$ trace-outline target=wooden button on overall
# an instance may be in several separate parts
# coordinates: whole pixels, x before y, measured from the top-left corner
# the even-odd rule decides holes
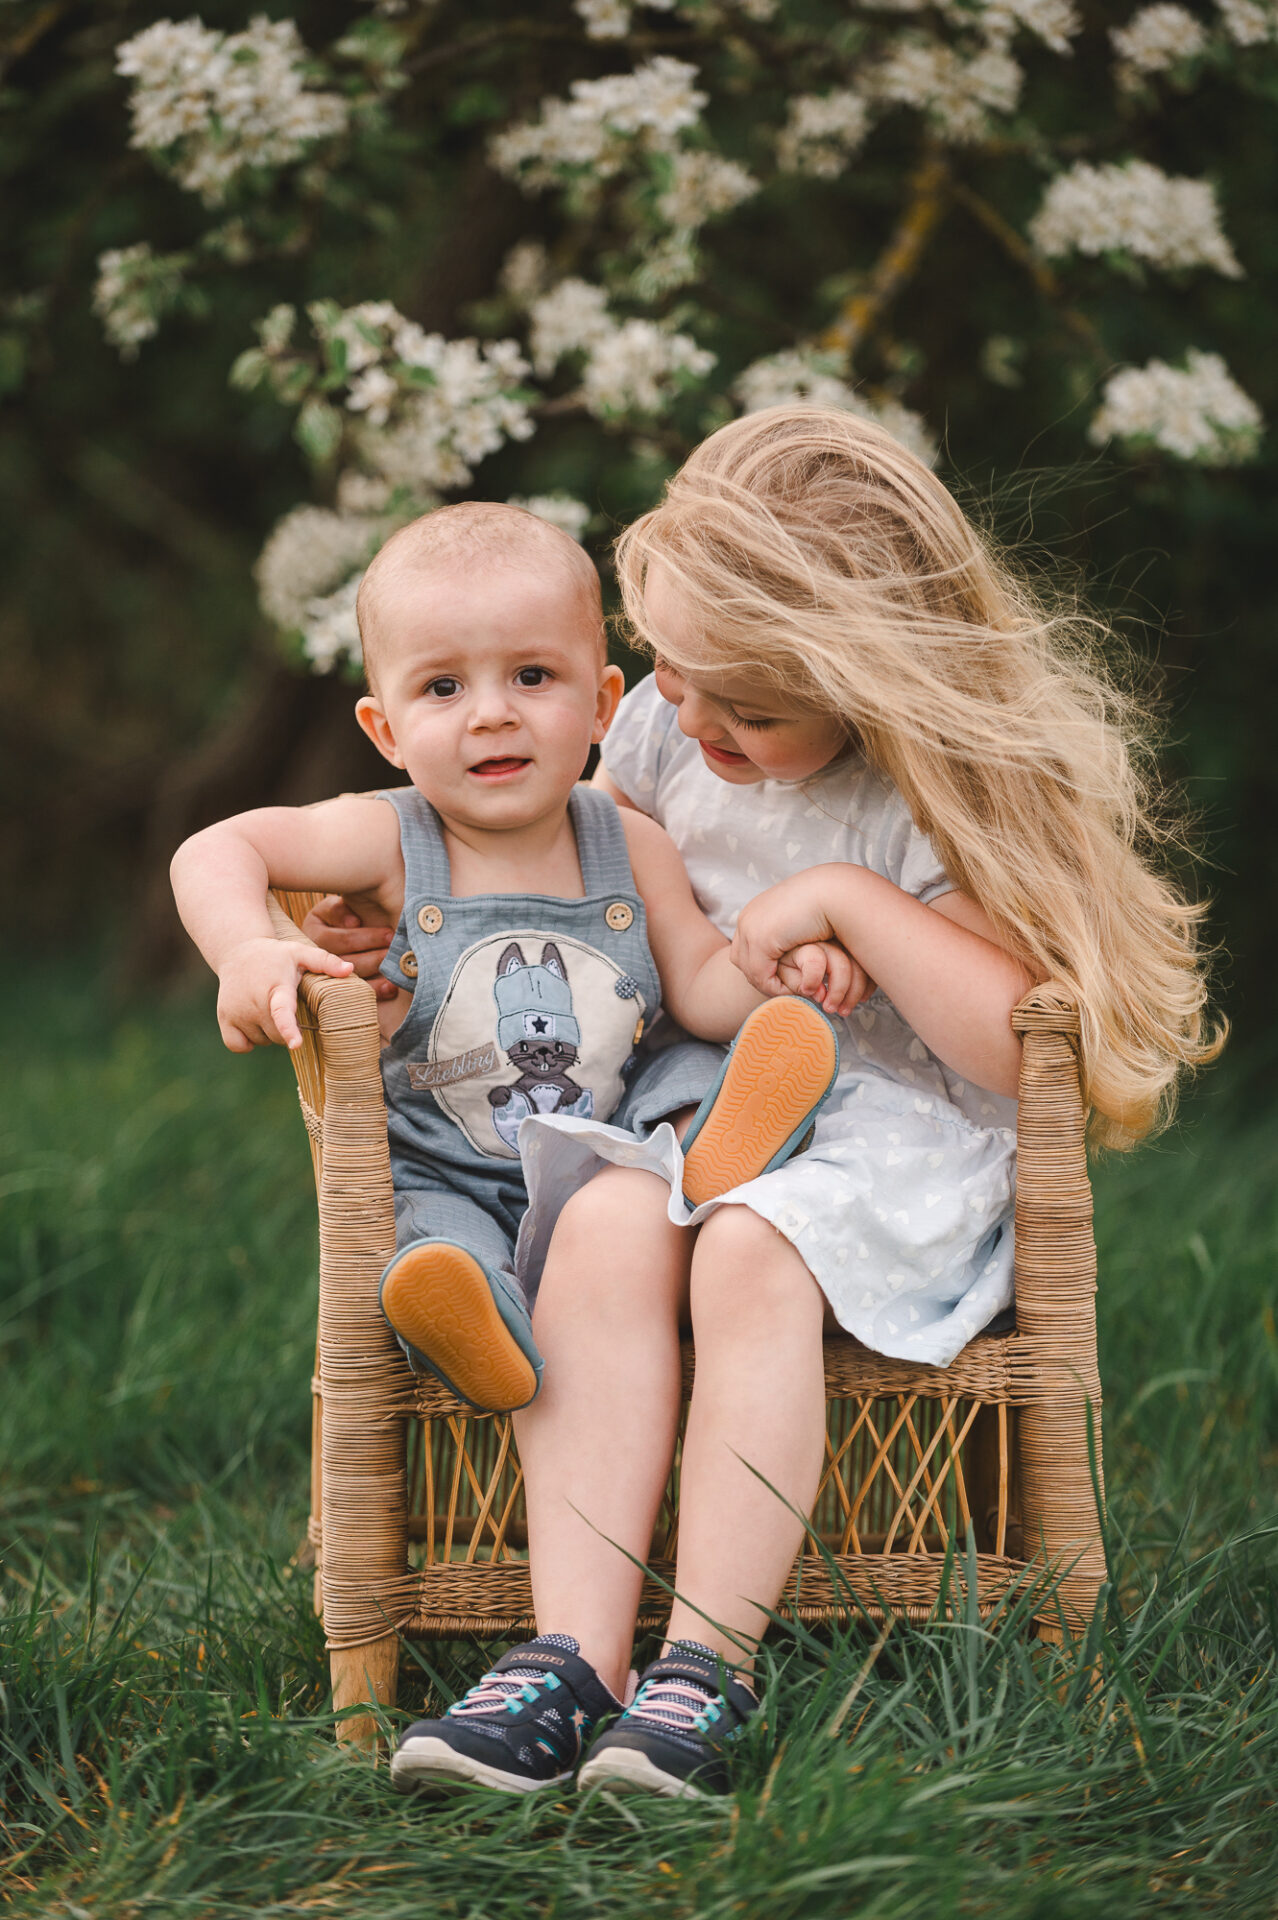
[[[444,917],[441,909],[437,905],[429,904],[420,908],[417,918],[418,925],[425,934],[432,935],[438,932],[442,926]]]
[[[399,969],[403,975],[414,980],[418,974],[418,962],[414,952],[408,951],[400,958]]]
[[[629,904],[623,901],[615,901],[608,906],[605,912],[605,920],[610,929],[621,932],[631,928],[634,918],[633,910]]]

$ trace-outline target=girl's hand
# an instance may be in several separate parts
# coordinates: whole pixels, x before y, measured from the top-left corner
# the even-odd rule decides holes
[[[381,1001],[394,1000],[398,991],[394,983],[380,975],[380,968],[393,937],[393,930],[385,926],[364,924],[355,910],[341,896],[329,894],[318,902],[302,923],[302,931],[311,942],[328,953],[350,960],[357,976],[370,981],[377,999]]]
[[[230,1051],[246,1052],[259,1045],[283,1044],[293,1051],[303,1044],[296,1012],[297,985],[303,973],[314,972],[340,978],[352,973],[352,962],[338,958],[309,943],[255,937],[236,946],[226,955],[220,971],[217,1019],[224,1043]]]
[[[741,911],[730,949],[732,961],[758,991],[771,996],[788,990],[777,973],[781,957],[808,946],[837,946],[839,937],[824,910],[818,891],[813,885],[811,871],[793,876],[752,899]]]
[[[781,955],[777,963],[777,978],[783,991],[810,998],[833,1017],[846,1017],[877,989],[856,960],[837,942],[808,942]]]

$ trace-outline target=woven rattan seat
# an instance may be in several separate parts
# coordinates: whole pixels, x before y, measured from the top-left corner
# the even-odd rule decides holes
[[[943,1599],[959,1604],[974,1566],[978,1607],[987,1612],[1030,1567],[1054,1574],[1037,1626],[1047,1636],[1090,1615],[1104,1569],[1091,1455],[1099,1464],[1100,1398],[1095,1339],[1095,1253],[1077,1061],[1078,1010],[1064,990],[1050,982],[1033,990],[1012,1016],[1023,1041],[1018,1128],[1015,1330],[976,1337],[947,1369],[885,1358],[846,1335],[826,1338],[827,1458],[811,1526],[781,1606],[815,1622],[848,1608],[848,1591],[871,1617],[929,1618]],[[316,1603],[323,1611],[336,1707],[394,1698],[400,1639],[516,1635],[533,1627],[520,1469],[508,1418],[473,1415],[438,1383],[413,1375],[377,1307],[378,1279],[394,1251],[395,1236],[375,997],[365,981],[308,975],[300,993],[304,1046],[292,1055],[315,1169],[320,1215],[319,1335],[314,1395],[311,1538],[316,1556]],[[677,1529],[677,1454],[640,1603],[643,1624],[656,1627],[668,1609]],[[280,937],[292,936],[315,896],[282,893],[273,917]],[[368,1738],[372,1721],[356,1715],[341,1722],[342,1738]],[[685,1403],[696,1361],[684,1342]]]

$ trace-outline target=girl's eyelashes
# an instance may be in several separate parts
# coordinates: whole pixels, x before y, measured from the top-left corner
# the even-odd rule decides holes
[[[762,730],[774,727],[777,723],[776,718],[766,718],[760,717],[752,718],[744,716],[738,713],[730,706],[726,706],[725,710],[732,724],[739,726],[748,730]]]

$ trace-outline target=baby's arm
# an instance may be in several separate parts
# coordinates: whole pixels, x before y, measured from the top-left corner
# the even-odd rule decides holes
[[[281,1042],[293,1049],[302,1043],[296,1017],[296,988],[303,971],[343,976],[352,966],[306,941],[280,941],[274,938],[265,899],[271,886],[308,891],[326,887],[374,897],[398,913],[398,904],[390,896],[403,887],[397,815],[385,802],[348,795],[314,807],[260,809],[214,825],[185,842],[174,857],[170,875],[183,924],[219,978],[218,1021],[226,1045],[233,1051],[249,1051],[254,1045]]]
[[[882,876],[854,865],[830,863],[807,870],[760,895],[742,911],[731,951],[738,967],[766,994],[785,990],[778,976],[779,957],[809,941],[838,941],[881,986],[903,1017],[934,1054],[962,1076],[991,1091],[1012,1096],[1017,1093],[1021,1050],[1009,1018],[1013,1008],[1034,982],[1025,967],[1001,945],[991,922],[974,900],[954,890],[925,905]]]
[[[666,831],[644,814],[629,808],[622,815],[636,888],[646,903],[648,939],[662,984],[663,1003],[684,1028],[709,1040],[725,1041],[734,1038],[746,1016],[765,998],[734,964],[729,943],[698,907],[681,856]],[[814,986],[811,995],[833,1012],[849,1010],[865,993],[865,982],[859,968],[841,948],[829,946],[821,967],[809,956],[807,973]]]

